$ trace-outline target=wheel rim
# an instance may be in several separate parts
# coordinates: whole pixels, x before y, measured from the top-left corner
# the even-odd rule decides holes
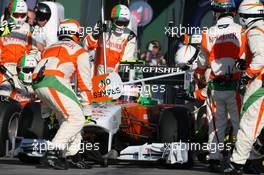
[[[13,139],[17,137],[18,128],[19,118],[19,113],[14,113],[10,118],[8,124],[8,137],[10,142],[12,142]]]

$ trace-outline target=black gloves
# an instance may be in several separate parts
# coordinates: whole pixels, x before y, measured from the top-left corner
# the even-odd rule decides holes
[[[239,84],[242,85],[247,85],[248,83],[252,78],[246,75],[243,75],[240,79]]]
[[[95,40],[99,39],[99,37],[103,34],[101,33],[106,32],[107,26],[106,28],[106,24],[102,24],[101,20],[100,22],[99,20],[94,27],[93,29],[92,36]]]
[[[0,65],[0,72],[1,74],[5,74],[7,71],[6,67],[2,65]]]
[[[190,66],[186,64],[180,67],[180,69],[184,71],[190,70]]]
[[[252,78],[247,75],[244,75],[240,78],[239,83],[239,89],[242,94],[244,94],[246,90],[246,87],[250,80],[252,80]]]
[[[235,64],[236,68],[243,71],[244,70],[246,70],[246,60],[242,59],[238,59]]]

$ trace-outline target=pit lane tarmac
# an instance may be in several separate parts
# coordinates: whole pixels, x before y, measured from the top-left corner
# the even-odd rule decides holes
[[[0,158],[0,175],[88,175],[86,174],[93,175],[150,175],[197,175],[215,175],[215,173],[208,173],[208,165],[201,163],[195,162],[193,168],[189,169],[167,169],[161,166],[156,165],[152,164],[127,164],[123,163],[118,165],[110,165],[107,167],[101,167],[95,164],[92,169],[76,169],[62,170],[44,169],[40,169],[35,166],[37,165],[26,165],[22,163],[16,159],[10,159]]]

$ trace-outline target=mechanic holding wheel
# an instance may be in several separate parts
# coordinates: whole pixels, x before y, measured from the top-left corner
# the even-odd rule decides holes
[[[46,49],[42,54],[42,59],[36,68],[33,75],[33,88],[43,104],[53,109],[55,109],[57,117],[60,123],[60,127],[52,141],[53,142],[48,142],[48,150],[45,156],[44,164],[52,167],[55,169],[68,169],[68,162],[74,164],[75,161],[80,162],[81,157],[79,152],[81,144],[81,130],[85,122],[85,116],[91,116],[91,111],[90,107],[91,101],[91,74],[90,69],[89,56],[85,49],[80,46],[80,24],[75,20],[65,20],[60,24],[58,33],[59,41]],[[76,72],[77,76],[77,83],[80,90],[81,100],[78,100],[77,96],[71,86],[71,79]]]
[[[240,22],[247,30],[247,38],[246,61],[246,72],[242,79],[243,81],[246,80],[247,84],[246,91],[243,102],[241,117],[240,128],[238,132],[235,147],[231,159],[230,167],[225,171],[234,175],[238,175],[243,174],[243,168],[247,160],[250,156],[250,153],[256,140],[264,126],[264,117],[263,119],[264,103],[263,77],[264,69],[264,45],[261,43],[264,43],[264,6],[262,2],[258,0],[244,0],[240,5],[238,12],[240,17]]]
[[[108,27],[100,22],[95,25],[93,32],[86,37],[83,44],[87,50],[92,50],[96,49],[97,55],[95,62],[95,75],[104,74],[104,59],[103,55],[102,36],[101,38],[103,32],[106,32],[106,44],[107,66],[107,73],[113,72],[113,71],[117,72],[119,64],[122,59],[127,60],[135,60],[136,55],[135,50],[136,52],[136,34],[128,28],[127,28],[130,21],[131,15],[130,11],[128,7],[124,5],[118,4],[112,9],[111,18],[111,28],[106,28]]]
[[[224,169],[221,162],[222,157],[220,152],[225,150],[220,150],[220,146],[224,149],[224,139],[227,123],[227,114],[229,115],[232,123],[234,134],[236,135],[238,130],[240,117],[240,108],[241,104],[240,95],[238,91],[238,81],[241,75],[241,71],[236,68],[236,61],[245,56],[244,52],[246,37],[243,33],[242,26],[234,23],[235,7],[233,0],[213,0],[211,4],[215,19],[217,20],[216,24],[207,31],[202,33],[202,47],[198,59],[196,73],[200,74],[204,74],[209,65],[211,68],[207,91],[209,103],[208,111],[209,133],[209,139],[208,143],[211,149],[209,156],[209,167],[212,172],[217,172],[221,173]]]

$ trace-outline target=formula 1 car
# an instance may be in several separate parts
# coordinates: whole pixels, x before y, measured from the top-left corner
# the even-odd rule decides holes
[[[112,150],[116,150],[118,155],[111,159],[131,161],[161,161],[167,164],[181,165],[188,166],[192,164],[191,150],[190,152],[187,147],[194,135],[194,124],[192,115],[190,109],[183,105],[178,105],[158,104],[149,98],[142,98],[140,103],[134,100],[126,100],[122,99],[104,103],[97,103],[92,105],[92,116],[82,130],[83,142],[90,144],[90,151],[99,151],[103,156]],[[52,118],[41,122],[40,107],[40,103],[29,103],[21,114],[19,130],[19,145],[14,151],[21,161],[26,162],[42,156],[46,150],[39,146],[45,144],[45,140],[52,139],[50,132],[54,134],[57,127]],[[182,77],[185,72],[175,69],[171,69],[173,76],[178,77],[178,82],[183,82]],[[159,75],[169,77],[166,71],[165,75]],[[151,70],[156,71],[151,66]]]

